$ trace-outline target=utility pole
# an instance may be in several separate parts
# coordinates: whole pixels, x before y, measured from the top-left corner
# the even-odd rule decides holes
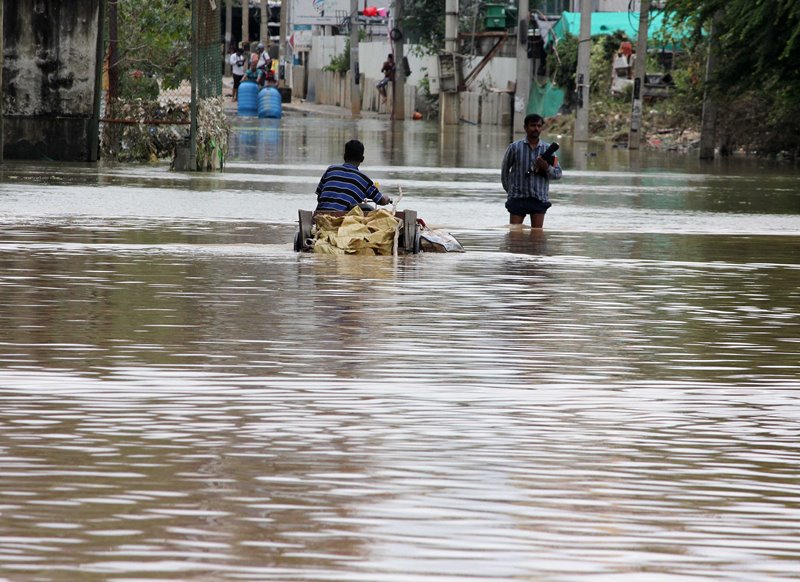
[[[268,0],[260,0],[260,27],[259,42],[263,43],[267,48],[270,43],[270,37],[268,27],[269,11]],[[283,2],[281,8],[283,12]]]
[[[232,27],[233,4],[233,0],[226,0],[226,10],[225,17],[226,15],[225,36],[225,49],[224,53],[225,59],[225,74],[227,75],[231,73],[231,68],[229,56],[229,52],[233,46]]]
[[[351,113],[354,118],[360,117],[361,113],[360,77],[359,64],[359,37],[358,14],[358,0],[350,0],[350,59],[351,81],[350,85],[351,95]]]
[[[117,0],[110,0],[108,3],[108,90],[107,97],[109,100],[119,98],[118,40],[118,11]]]
[[[440,92],[440,119],[441,125],[453,125],[458,124],[460,116],[459,107],[459,95],[457,86],[461,82],[459,70],[460,60],[457,54],[458,14],[459,8],[459,4],[458,0],[445,0],[445,53],[452,56],[452,61],[454,65],[454,70],[456,89],[451,92]]]
[[[198,0],[191,0],[191,7],[191,80],[190,84],[191,90],[190,115],[189,171],[197,171],[197,144],[198,122],[198,108],[197,104],[198,100],[199,74],[200,69],[199,64],[199,40],[198,36],[199,28],[198,11],[199,13]]]
[[[591,47],[591,0],[581,0],[581,13],[578,52],[576,85],[577,97],[577,106],[574,136],[574,140],[578,142],[586,142],[589,138],[589,131],[588,124],[590,104],[590,69]]]
[[[405,111],[405,73],[404,50],[404,40],[401,30],[401,34],[397,35],[395,40],[393,40],[393,52],[395,59],[395,70],[393,86],[392,107],[392,119],[397,120],[404,120],[406,116]],[[402,23],[403,15],[403,0],[395,0],[394,5],[394,18],[396,23]]]
[[[2,104],[4,99],[2,87],[2,74],[4,63],[4,51],[0,50],[0,163],[2,163],[4,159],[3,155],[4,145],[4,124],[2,112]],[[0,0],[0,47],[4,47],[3,12],[4,1]],[[102,38],[103,23],[101,18],[98,24],[101,32],[99,32],[100,38]],[[95,73],[102,75],[102,60],[98,65],[101,69],[99,73]]]
[[[248,47],[250,42],[249,29],[249,0],[242,0],[242,43],[248,43]]]
[[[529,22],[529,0],[518,0],[518,19],[516,53],[516,80],[513,117],[512,125],[514,130],[518,131],[523,125],[524,118],[527,114],[527,107],[530,96],[531,80],[531,65],[527,50]]]
[[[282,0],[280,9],[279,44],[279,63],[278,84],[281,88],[286,87],[285,77],[289,67],[287,60],[287,33],[291,0]]]
[[[646,72],[647,48],[650,0],[641,0],[636,57],[634,71],[634,83],[630,129],[628,146],[629,150],[639,150],[641,141],[642,109],[643,96]]]
[[[716,126],[718,109],[716,99],[709,89],[710,82],[716,68],[718,51],[717,35],[719,28],[719,23],[722,17],[722,10],[718,10],[713,17],[711,25],[705,75],[705,84],[702,110],[699,158],[703,160],[709,159],[713,160],[715,156]]]

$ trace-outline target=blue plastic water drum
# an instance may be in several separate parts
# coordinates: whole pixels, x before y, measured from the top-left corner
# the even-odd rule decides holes
[[[274,118],[279,119],[282,115],[282,102],[281,95],[277,88],[273,87],[265,87],[260,92],[258,96],[258,116],[261,118]]]
[[[253,81],[242,81],[239,87],[238,94],[238,116],[258,116],[258,96],[259,88],[257,83]]]

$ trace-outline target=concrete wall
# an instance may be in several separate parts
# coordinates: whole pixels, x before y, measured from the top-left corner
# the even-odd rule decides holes
[[[516,81],[516,58],[494,57],[471,84],[469,91],[460,94],[461,118],[469,123],[499,125],[511,125],[511,99],[506,91],[510,82]],[[330,63],[331,59],[344,51],[346,36],[315,36],[312,40],[312,49],[309,54],[307,98],[316,103],[349,107],[349,75],[340,77],[331,73],[326,74],[321,70]],[[391,99],[386,103],[381,103],[374,86],[382,78],[381,67],[392,47],[386,40],[359,43],[359,62],[362,81],[362,110],[385,112],[391,111]],[[418,86],[427,75],[433,95],[438,93],[438,58],[432,55],[418,56],[406,45],[406,54],[411,70],[406,86],[406,112],[409,117],[414,113]],[[479,57],[465,62],[465,71],[469,71],[481,61]]]
[[[100,111],[95,96],[98,71],[98,48],[102,11],[101,0],[75,0],[68,2],[57,0],[17,0],[6,3],[3,16],[4,54],[2,85],[4,124],[4,158],[96,161],[97,117]]]

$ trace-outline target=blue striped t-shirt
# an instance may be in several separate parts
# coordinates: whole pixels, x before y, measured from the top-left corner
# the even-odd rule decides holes
[[[532,172],[534,162],[538,156],[542,155],[550,144],[541,140],[535,148],[531,148],[526,138],[514,142],[509,145],[502,161],[501,174],[501,182],[509,198],[533,197],[543,202],[549,202],[549,181],[562,178],[562,170],[557,161],[548,169],[547,176]]]
[[[340,165],[333,165],[328,168],[322,177],[317,187],[316,191],[318,203],[315,211],[347,211],[369,198],[379,203],[383,196],[370,178],[360,171],[354,164],[345,163]]]

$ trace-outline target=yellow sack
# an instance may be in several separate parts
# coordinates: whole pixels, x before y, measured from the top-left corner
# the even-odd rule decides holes
[[[393,244],[396,232],[401,222],[389,212],[383,209],[372,211],[365,215],[359,207],[355,207],[343,217],[322,214],[315,216],[315,237],[314,252],[329,254],[389,255],[393,254]]]

